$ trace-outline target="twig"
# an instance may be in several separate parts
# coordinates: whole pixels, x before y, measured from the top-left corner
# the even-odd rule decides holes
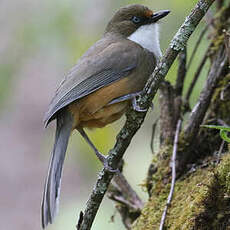
[[[167,81],[163,81],[160,87],[159,99],[160,111],[160,120],[161,132],[160,137],[161,145],[169,142],[173,143],[173,138],[175,134],[176,127],[176,123],[180,117],[181,111],[182,100],[181,97],[183,92],[183,88],[184,82],[186,75],[186,69],[187,51],[186,46],[179,54],[178,58],[179,60],[179,64],[177,76],[176,83],[174,87],[168,82]]]
[[[159,98],[160,116],[159,120],[160,126],[160,146],[161,146],[168,142],[173,143],[173,139],[175,130],[174,107],[175,92],[173,86],[167,81],[163,81],[160,86],[159,91]]]
[[[120,214],[122,218],[122,221],[124,225],[127,230],[131,230],[132,229],[132,225],[135,220],[140,216],[141,212],[142,211],[136,212],[137,211],[133,212],[131,211],[133,210],[127,209],[127,206],[121,205],[117,205],[116,207]]]
[[[179,63],[177,77],[175,86],[175,90],[176,96],[181,96],[183,91],[184,81],[186,76],[187,70],[186,66],[187,54],[187,49],[185,46],[185,50],[184,48],[180,53],[178,57],[179,61]]]
[[[132,204],[132,207],[136,207],[136,209],[142,209],[144,204],[143,203],[139,196],[137,194],[132,188],[122,173],[118,172],[114,177],[114,180],[118,186],[118,188],[122,194],[122,196]]]
[[[229,126],[225,121],[221,119],[217,119],[217,122],[221,125],[226,127],[230,127]]]
[[[172,172],[171,186],[169,195],[168,196],[167,202],[163,213],[162,216],[160,224],[159,230],[163,230],[164,225],[167,213],[168,207],[170,206],[173,195],[174,190],[175,186],[176,176],[176,158],[178,145],[179,135],[181,127],[182,120],[180,119],[179,119],[177,124],[174,141],[173,150],[172,158],[171,162]]]
[[[124,175],[119,171],[120,172],[116,173],[108,190],[107,193],[108,198],[120,204],[115,206],[122,218],[122,220],[125,226],[129,223],[131,225],[139,216],[144,205],[144,204],[137,194],[132,188],[128,182],[127,181]]]
[[[196,71],[192,81],[190,85],[186,95],[185,98],[186,101],[189,101],[191,95],[195,85],[197,81],[204,66],[207,60],[210,46],[210,44],[205,53],[205,54],[202,59],[197,69],[197,71]]]
[[[220,162],[221,157],[225,142],[226,141],[222,140],[220,147],[217,154],[217,164],[221,163]]]
[[[199,37],[193,50],[187,66],[187,71],[189,70],[192,62],[198,49],[201,42],[204,36],[208,29],[209,25],[208,23],[203,30],[201,32]]]
[[[107,195],[110,199],[115,201],[116,202],[116,206],[115,206],[119,213],[121,217],[123,223],[125,227],[129,230],[131,229],[131,226],[134,221],[140,216],[142,208],[143,208],[143,203],[140,199],[139,197],[135,198],[131,198],[126,194],[120,191],[120,187],[113,183],[111,187],[111,184],[110,187],[108,191],[107,190]]]
[[[187,125],[185,129],[185,139],[188,141],[193,139],[197,133],[200,126],[202,122],[209,105],[215,88],[217,83],[221,78],[221,74],[227,62],[227,57],[226,52],[223,45],[219,48],[219,49],[216,55],[218,55],[217,56],[212,64],[208,77],[206,84],[203,89],[200,95],[200,97],[197,103],[194,107],[191,113],[190,118]]]
[[[175,134],[176,125],[176,121],[180,118],[181,113],[182,101],[183,88],[186,75],[187,71],[186,65],[187,59],[187,48],[186,48],[180,52],[179,57],[179,64],[178,69],[176,82],[175,86],[175,90],[174,107],[174,128],[173,130]]]
[[[182,25],[177,33],[172,40],[169,47],[166,52],[166,53],[145,86],[143,95],[139,98],[138,103],[141,107],[142,104],[146,109],[150,106],[153,99],[158,89],[160,84],[165,77],[169,69],[180,51],[185,47],[188,40],[198,24],[214,1],[215,0],[199,0],[195,7]],[[118,135],[116,143],[113,149],[109,151],[108,161],[109,165],[116,169],[132,139],[135,134],[141,126],[145,118],[147,112],[137,112],[132,110],[127,113],[127,119],[125,124]],[[78,229],[81,230],[88,230],[90,229],[95,218],[96,214],[113,176],[113,174],[103,169],[100,173],[97,181],[88,201],[87,200],[86,208],[84,212],[83,219]]]
[[[226,31],[226,29],[224,29],[223,32],[225,36],[225,46],[227,51],[229,62],[229,69],[230,67],[230,31]]]
[[[130,202],[124,197],[123,196],[122,194],[117,195],[114,193],[110,193],[112,192],[108,191],[109,195],[108,193],[108,198],[127,207],[130,210],[136,210],[134,211],[139,210],[140,212],[140,209],[139,209]],[[119,187],[115,187],[112,189],[119,190]]]
[[[156,119],[153,124],[152,126],[152,130],[151,139],[150,146],[152,153],[153,155],[155,151],[154,150],[154,145],[155,133],[156,127],[158,120],[159,119]]]
[[[214,25],[213,21],[214,23],[214,17],[212,12],[211,11],[210,9],[206,14],[204,19],[205,19],[207,25],[209,25],[213,31],[215,29]]]

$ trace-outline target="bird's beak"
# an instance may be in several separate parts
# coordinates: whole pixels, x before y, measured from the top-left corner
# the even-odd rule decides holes
[[[170,12],[169,10],[161,10],[163,11],[159,11],[153,14],[152,13],[151,20],[150,18],[151,23],[156,22],[162,18],[168,15]]]

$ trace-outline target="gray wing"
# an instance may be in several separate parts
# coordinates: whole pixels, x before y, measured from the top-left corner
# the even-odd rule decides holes
[[[56,113],[61,109],[73,102],[97,90],[121,79],[128,76],[131,72],[131,71],[135,69],[138,64],[138,60],[139,52],[143,52],[143,49],[138,45],[128,40],[123,40],[123,42],[112,43],[103,48],[104,47],[100,47],[99,51],[92,55],[88,54],[88,55],[79,60],[78,64],[69,72],[57,90],[55,95],[53,99],[45,116],[44,121],[46,127],[50,121],[55,118]]]

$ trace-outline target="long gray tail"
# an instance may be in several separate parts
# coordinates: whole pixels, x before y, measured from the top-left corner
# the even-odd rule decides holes
[[[66,111],[58,115],[57,120],[56,133],[55,137],[55,141],[51,157],[49,166],[48,173],[45,184],[42,203],[42,208],[41,212],[42,218],[42,227],[45,228],[49,223],[53,223],[53,221],[57,213],[59,200],[60,190],[61,178],[63,165],[66,153],[67,146],[69,138],[72,128],[72,118],[71,114]]]

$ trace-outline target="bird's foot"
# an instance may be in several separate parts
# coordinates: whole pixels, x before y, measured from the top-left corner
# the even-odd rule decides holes
[[[109,167],[108,160],[108,156],[105,156],[98,151],[97,150],[96,154],[98,158],[102,163],[105,169],[106,170],[112,173],[118,173],[119,171],[119,169],[113,169],[110,165]]]
[[[125,95],[122,96],[114,99],[107,104],[110,105],[124,101],[131,100],[132,100],[132,105],[134,110],[140,112],[146,112],[147,110],[145,107],[144,109],[140,107],[137,103],[137,101],[136,97],[140,96],[142,92],[143,91],[140,91],[136,93],[133,93]],[[151,108],[153,111],[153,103],[151,103]]]
[[[135,111],[141,112],[145,112],[149,109],[145,108],[142,108],[138,105],[137,100],[137,96],[140,96],[141,92],[140,92],[136,94],[134,98],[133,96],[132,102],[132,106]],[[152,102],[151,103],[151,108],[153,111],[154,107],[154,106]]]
[[[118,173],[119,171],[119,169],[117,169],[119,168],[115,169],[110,166],[109,167],[108,161],[108,157],[105,157],[105,161],[103,163],[105,170],[106,170],[112,173]]]
[[[135,96],[132,100],[132,106],[135,111],[140,112],[145,112],[148,110],[146,108],[142,108],[138,105],[136,97]]]

